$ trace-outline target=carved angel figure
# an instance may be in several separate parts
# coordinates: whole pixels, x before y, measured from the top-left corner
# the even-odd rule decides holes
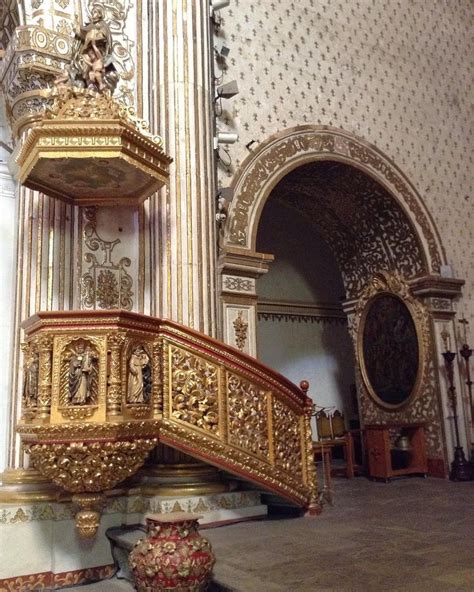
[[[143,346],[139,345],[133,350],[129,361],[128,370],[127,403],[145,403],[149,400],[151,392],[151,370],[150,359]]]
[[[75,351],[70,359],[69,368],[69,399],[72,404],[77,405],[83,405],[87,404],[91,397],[91,383],[92,373],[94,369],[93,362],[93,353],[90,347],[83,342],[78,342]]]

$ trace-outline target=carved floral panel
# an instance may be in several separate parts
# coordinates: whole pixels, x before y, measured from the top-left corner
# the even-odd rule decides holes
[[[279,466],[286,471],[294,474],[301,478],[302,474],[302,455],[300,425],[300,417],[289,407],[276,398],[273,398],[273,427],[274,457],[276,466]]]
[[[256,385],[237,375],[228,373],[226,382],[228,417],[228,436],[229,444],[236,446],[260,457],[267,458],[269,453],[267,394]]]
[[[170,390],[170,413],[173,418],[192,425],[212,434],[219,435],[219,405],[218,388],[219,382],[218,375],[219,367],[202,358],[196,356],[179,347],[172,346],[170,352],[170,365],[169,372],[171,385]]]

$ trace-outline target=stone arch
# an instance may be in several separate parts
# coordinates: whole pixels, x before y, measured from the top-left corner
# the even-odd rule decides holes
[[[291,171],[306,164],[317,161],[334,161],[347,164],[363,172],[386,189],[405,215],[422,247],[424,262],[425,274],[437,274],[446,260],[445,253],[438,233],[423,200],[409,180],[396,165],[374,146],[345,131],[327,126],[316,126],[308,125],[295,127],[271,137],[246,159],[232,182],[234,198],[229,208],[228,219],[222,245],[224,252],[236,248],[251,252],[255,252],[257,230],[260,216],[266,201],[274,187]]]
[[[378,248],[382,254],[378,271],[392,273],[406,281],[411,293],[424,305],[429,313],[429,347],[426,354],[430,377],[403,415],[404,421],[413,421],[413,417],[427,422],[430,473],[445,476],[445,452],[452,456],[452,449],[444,434],[449,432],[449,421],[443,411],[447,404],[440,389],[436,365],[439,354],[435,334],[439,334],[447,319],[455,319],[451,301],[459,296],[463,280],[441,277],[441,267],[447,263],[445,252],[433,220],[420,195],[410,181],[394,163],[376,147],[345,131],[325,126],[308,125],[285,130],[262,143],[242,164],[231,185],[234,196],[229,208],[226,225],[221,240],[220,270],[223,340],[256,356],[257,296],[256,279],[266,272],[273,257],[257,252],[257,233],[263,209],[272,191],[277,197],[286,198],[285,181],[309,169],[309,177],[322,165],[334,165],[338,173],[349,168],[356,178],[366,178],[390,207],[398,213],[389,229],[395,228],[398,221],[400,231],[392,241],[382,234],[383,221],[376,225],[371,219],[372,237],[379,238]],[[372,280],[376,268],[375,264],[366,267],[353,289],[347,290],[347,278],[341,270],[346,290],[344,309],[349,319],[349,331],[355,344],[356,331],[354,323],[357,303],[363,295],[363,288]],[[408,259],[405,269],[400,269],[395,256],[404,250],[388,253],[391,247],[408,237],[408,248],[416,244],[416,269],[411,268]],[[236,341],[237,328],[241,331],[245,327],[244,347],[240,347]],[[425,411],[416,411],[416,405],[429,398]],[[319,205],[323,208],[330,204],[330,199],[322,200],[318,194]],[[352,204],[354,210],[362,203],[364,196],[362,191],[359,200]],[[313,208],[311,214],[313,220],[321,213]],[[379,414],[376,420],[382,423],[388,419]],[[363,252],[357,260],[358,264],[365,259]],[[326,241],[334,251],[338,246]],[[347,204],[352,197],[346,193]]]

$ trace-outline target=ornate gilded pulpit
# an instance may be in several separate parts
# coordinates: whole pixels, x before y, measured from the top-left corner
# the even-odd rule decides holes
[[[312,401],[293,384],[239,351],[184,326],[161,319],[120,310],[39,312],[24,322],[22,417],[17,429],[34,468],[72,495],[77,507],[76,524],[82,537],[93,537],[98,529],[101,510],[106,502],[106,492],[136,473],[159,442],[263,487],[303,507],[316,511],[315,475],[310,424]],[[160,137],[151,135],[145,122],[138,119],[133,111],[112,96],[118,78],[111,56],[109,32],[101,13],[92,11],[92,22],[81,30],[71,51],[71,64],[56,78],[45,113],[28,132],[18,157],[22,184],[74,205],[137,205],[166,183],[171,159],[163,150]]]

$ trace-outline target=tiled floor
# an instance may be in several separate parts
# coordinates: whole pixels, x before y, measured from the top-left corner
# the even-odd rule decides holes
[[[204,535],[211,540],[217,558],[215,577],[217,582],[237,592],[474,592],[474,482],[458,483],[435,479],[412,478],[394,481],[388,484],[370,482],[363,478],[351,480],[334,479],[334,505],[326,508],[321,516],[314,518],[279,519],[244,523],[204,531]],[[123,592],[133,590],[132,585],[116,580],[80,587],[82,592]]]

